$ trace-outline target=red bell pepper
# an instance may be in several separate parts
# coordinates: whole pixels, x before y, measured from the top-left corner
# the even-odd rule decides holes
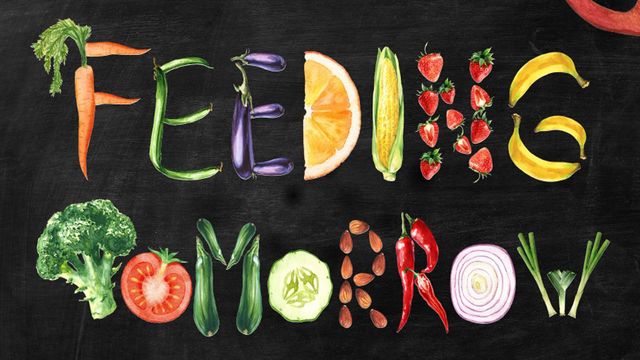
[[[427,266],[421,271],[427,273],[431,273],[436,266],[439,256],[439,249],[435,237],[430,229],[422,219],[418,218],[412,219],[409,214],[404,213],[411,225],[410,234],[412,239],[425,251],[426,254]]]
[[[414,250],[414,246],[413,242],[407,233],[404,220],[404,213],[401,214],[402,224],[402,233],[396,244],[396,260],[398,273],[400,277],[403,290],[403,302],[401,319],[396,332],[400,332],[406,324],[410,315],[414,289],[413,284],[413,280],[414,276],[413,272],[415,260]]]

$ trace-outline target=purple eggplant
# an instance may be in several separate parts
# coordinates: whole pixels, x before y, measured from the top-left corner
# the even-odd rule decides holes
[[[251,117],[254,118],[273,119],[278,118],[284,115],[285,111],[283,106],[274,102],[273,104],[267,104],[254,107],[251,113]]]
[[[289,174],[293,170],[294,166],[293,162],[289,159],[285,158],[276,158],[261,162],[255,164],[253,168],[253,172],[257,175],[264,176],[281,176]]]
[[[231,148],[232,163],[236,172],[241,179],[246,180],[253,176],[254,158],[251,127],[249,103],[243,103],[242,98],[242,94],[238,93],[235,102],[235,106],[232,125]]]
[[[243,65],[257,67],[270,72],[279,72],[283,71],[286,67],[286,60],[281,56],[276,54],[270,53],[252,53],[247,49],[244,54],[234,57],[230,60],[233,62],[239,61]]]

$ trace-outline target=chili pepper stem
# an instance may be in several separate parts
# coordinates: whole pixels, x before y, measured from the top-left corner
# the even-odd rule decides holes
[[[402,228],[402,232],[401,236],[403,237],[408,236],[406,229],[405,222],[405,218],[404,220],[405,215],[408,216],[408,214],[406,214],[403,212],[401,212],[401,218]]]
[[[412,224],[414,220],[413,219],[408,213],[404,213],[404,215],[411,225]]]

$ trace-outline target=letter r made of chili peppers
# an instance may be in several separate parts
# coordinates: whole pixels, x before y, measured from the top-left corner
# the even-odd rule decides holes
[[[189,124],[200,120],[209,114],[212,110],[212,105],[202,108],[191,114],[176,118],[166,118],[166,107],[168,92],[168,85],[166,75],[170,72],[179,68],[189,66],[202,66],[208,69],[213,69],[206,60],[198,57],[189,57],[172,60],[159,67],[154,61],[154,77],[156,81],[156,90],[154,119],[149,149],[149,156],[154,168],[167,177],[175,180],[192,181],[205,179],[213,176],[222,170],[222,163],[218,166],[214,166],[193,170],[173,170],[166,168],[162,165],[162,142],[164,129],[164,125],[177,126]]]
[[[232,124],[231,145],[232,164],[238,176],[244,180],[258,176],[281,176],[289,174],[293,169],[294,165],[290,159],[282,157],[272,159],[261,162],[255,162],[253,147],[251,120],[255,118],[272,119],[280,117],[284,114],[284,108],[279,104],[269,104],[253,107],[251,93],[249,87],[248,78],[245,66],[257,67],[270,72],[279,72],[285,69],[286,65],[284,58],[278,55],[269,53],[251,53],[248,49],[244,54],[231,58],[231,62],[238,68],[242,76],[242,84],[233,86],[237,93],[235,104]]]

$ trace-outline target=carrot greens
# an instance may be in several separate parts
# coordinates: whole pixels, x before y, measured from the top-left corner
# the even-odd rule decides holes
[[[73,39],[77,46],[81,57],[81,66],[87,65],[87,61],[85,51],[86,42],[91,34],[91,28],[88,26],[80,26],[70,19],[60,20],[40,34],[37,42],[31,45],[36,57],[40,60],[44,60],[44,68],[48,75],[53,68],[53,77],[49,92],[53,96],[57,93],[61,93],[62,77],[60,70],[61,65],[65,64],[68,53],[68,48],[65,43],[68,38]]]

